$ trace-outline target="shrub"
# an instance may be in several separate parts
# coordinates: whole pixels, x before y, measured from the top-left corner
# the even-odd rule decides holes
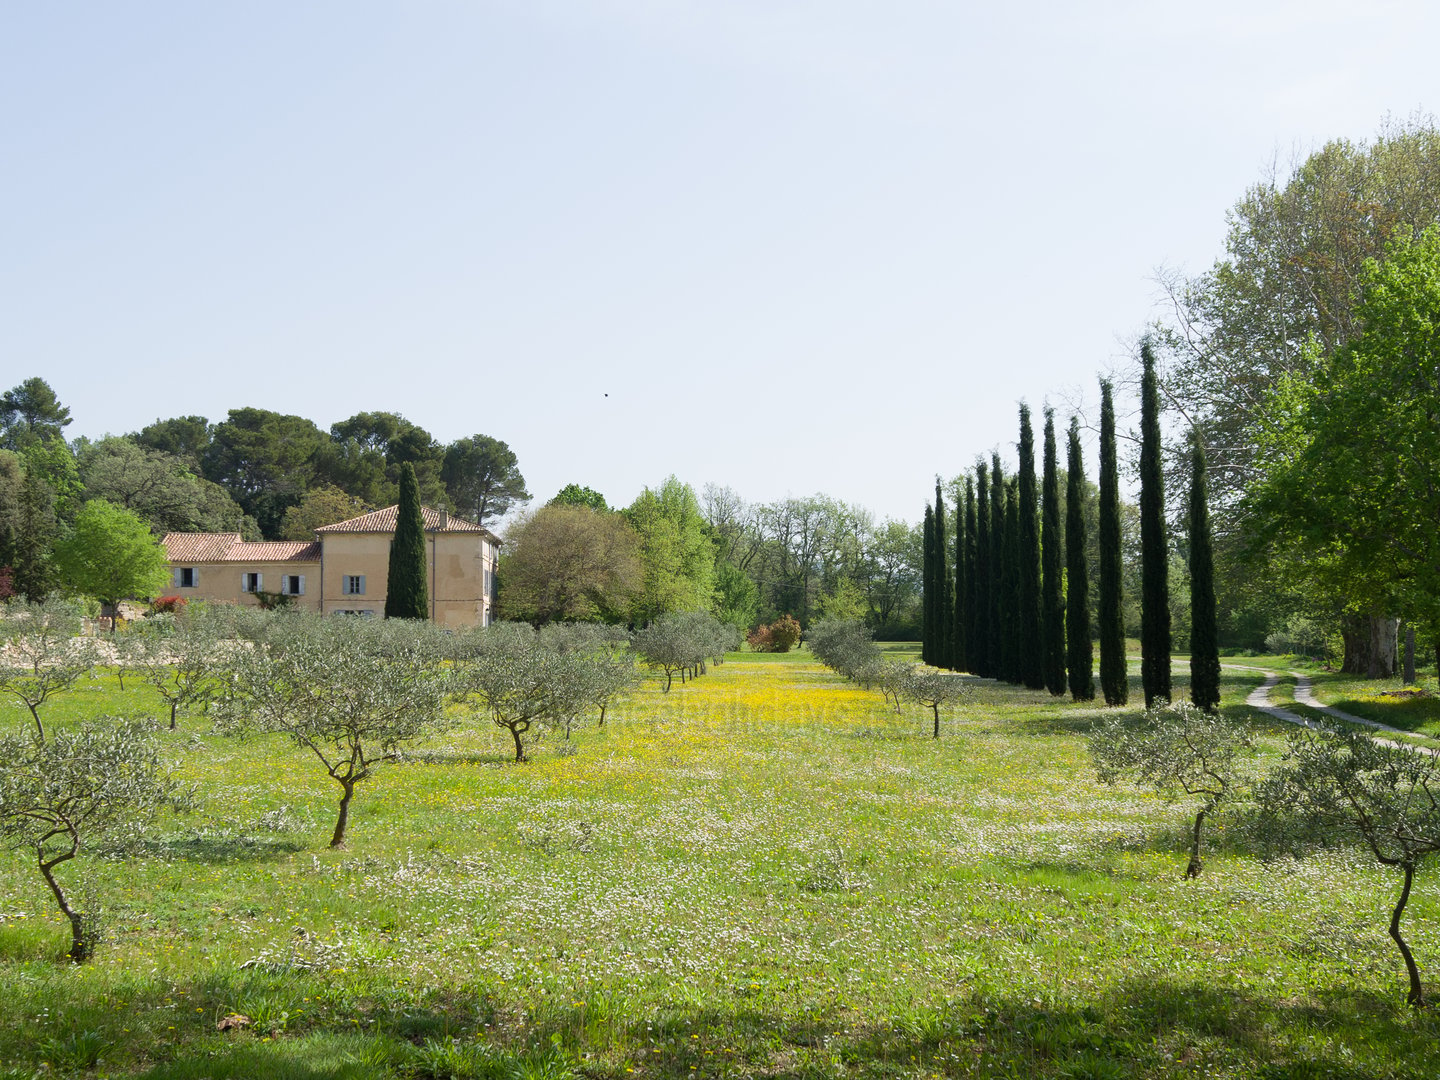
[[[150,614],[177,614],[183,612],[188,602],[186,598],[177,596],[163,596],[150,603]]]
[[[748,635],[747,640],[754,651],[782,653],[790,651],[801,639],[802,631],[798,622],[788,614],[782,616],[769,625],[762,625]]]

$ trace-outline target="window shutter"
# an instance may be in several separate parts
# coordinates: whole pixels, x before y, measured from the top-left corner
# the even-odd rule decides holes
[[[298,584],[297,595],[303,596],[305,593],[305,576],[300,574],[297,578],[297,586]]]
[[[181,587],[181,577],[182,571],[178,568],[172,569],[172,587],[177,588]]]
[[[200,581],[199,567],[196,567],[191,569],[191,575],[192,587],[198,588]]]
[[[342,575],[342,595],[350,595],[350,575]]]
[[[248,573],[242,572],[241,577],[240,589],[242,593],[249,591],[247,587],[249,579]]]
[[[359,594],[364,595],[366,591],[366,582],[365,575],[360,575],[359,580]]]
[[[280,591],[281,595],[289,595],[289,575],[282,574],[281,579],[281,586]]]

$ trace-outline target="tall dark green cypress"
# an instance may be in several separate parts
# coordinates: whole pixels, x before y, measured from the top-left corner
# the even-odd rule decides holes
[[[1041,508],[1042,585],[1041,589],[1042,635],[1044,646],[1044,685],[1052,695],[1061,696],[1066,692],[1065,605],[1062,579],[1063,564],[1057,453],[1053,409],[1046,408],[1045,413]]]
[[[974,654],[973,672],[987,678],[994,676],[993,624],[991,618],[991,597],[993,585],[992,541],[988,470],[983,460],[976,463],[976,503],[974,599],[972,646]]]
[[[1005,609],[1003,614],[1004,640],[1002,647],[1003,663],[1003,677],[1007,682],[1018,685],[1025,681],[1025,668],[1022,653],[1025,647],[1025,621],[1022,615],[1023,572],[1022,565],[1023,560],[1019,487],[1017,478],[1012,478],[1004,485],[1003,535],[1005,539],[1004,576]]]
[[[1089,701],[1094,699],[1093,654],[1089,608],[1087,534],[1084,512],[1085,478],[1078,417],[1072,417],[1069,430],[1066,505],[1066,567],[1067,571],[1066,622],[1067,662],[1070,694],[1075,701]]]
[[[1128,702],[1128,683],[1123,615],[1123,565],[1113,390],[1108,380],[1101,380],[1102,397],[1099,496],[1099,585],[1098,608],[1101,689],[1107,706],[1121,706]]]
[[[1171,695],[1171,634],[1168,577],[1168,548],[1164,515],[1164,481],[1159,417],[1160,405],[1154,353],[1147,340],[1142,346],[1140,498],[1142,612],[1141,623],[1142,681],[1147,709],[1158,702],[1169,702]]]
[[[1029,689],[1045,688],[1045,644],[1042,631],[1040,586],[1041,582],[1041,556],[1038,523],[1038,499],[1033,432],[1029,407],[1022,402],[1020,409],[1019,469],[1017,499],[1019,617],[1018,670],[1019,680]]]
[[[949,554],[945,523],[945,501],[940,481],[937,475],[935,487],[934,526],[934,571],[939,591],[939,602],[935,611],[936,623],[936,647],[929,662],[938,667],[949,668],[951,663],[954,597],[954,583],[949,571]]]
[[[963,498],[957,490],[953,552],[954,557],[952,570],[953,594],[954,599],[951,624],[949,668],[953,670],[965,670],[966,632],[966,592],[967,586],[965,552],[966,542],[965,521],[963,509]]]
[[[428,597],[424,525],[416,477],[411,462],[402,465],[399,481],[399,497],[395,531],[390,548],[386,589],[385,618],[424,619],[428,617]]]
[[[1189,539],[1191,587],[1191,699],[1197,706],[1211,711],[1218,706],[1220,698],[1220,667],[1212,537],[1208,513],[1206,460],[1200,432],[1197,428],[1193,433],[1192,452],[1192,483],[1189,505]]]
[[[922,590],[922,615],[921,656],[922,662],[929,664],[933,662],[936,634],[935,617],[937,592],[934,570],[934,521],[933,508],[927,504],[925,512],[923,529]]]
[[[976,615],[978,596],[979,562],[979,540],[977,534],[976,498],[974,482],[967,476],[964,500],[966,585],[965,594],[965,643],[964,670],[977,674],[980,670],[979,651],[979,633]]]
[[[1006,591],[1006,565],[1007,561],[1004,478],[998,453],[992,453],[990,483],[991,545],[991,589],[989,617],[992,630],[992,678],[1005,679],[1006,642],[1005,619],[1012,606],[1011,598]]]

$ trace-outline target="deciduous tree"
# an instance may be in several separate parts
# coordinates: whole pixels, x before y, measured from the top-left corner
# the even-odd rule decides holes
[[[506,619],[527,621],[538,627],[557,620],[617,619],[623,616],[642,579],[638,537],[622,516],[584,506],[552,503],[520,518],[507,529],[499,570],[501,614]]]
[[[166,553],[144,521],[134,513],[101,500],[91,500],[85,504],[68,533],[55,543],[54,556],[60,583],[71,592],[96,597],[111,609],[112,615],[117,619],[120,600],[131,598],[149,599],[160,594],[170,581]]]

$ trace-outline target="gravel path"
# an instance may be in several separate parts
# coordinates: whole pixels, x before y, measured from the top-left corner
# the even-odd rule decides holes
[[[1310,680],[1305,674],[1292,671],[1285,673],[1240,665],[1221,665],[1231,670],[1260,671],[1266,680],[1246,697],[1247,705],[1275,719],[1313,729],[1322,727],[1322,723],[1270,703],[1269,693],[1286,673],[1295,679],[1294,697],[1296,702],[1338,720],[1401,736],[1407,736],[1413,733],[1374,721],[1325,705],[1315,698]],[[1440,751],[1410,743],[1381,738],[1376,740],[1383,745],[1440,756]]]

